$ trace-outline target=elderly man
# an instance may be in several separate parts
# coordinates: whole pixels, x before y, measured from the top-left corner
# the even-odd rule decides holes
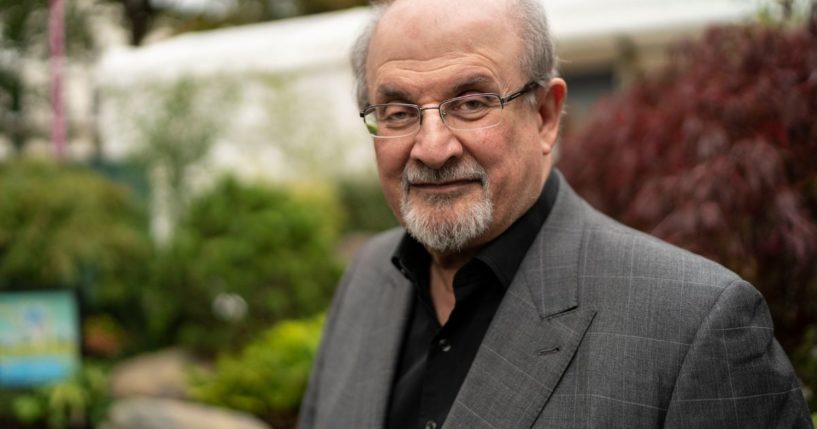
[[[767,307],[756,289],[725,268],[616,223],[590,208],[552,167],[552,151],[558,139],[560,116],[566,94],[566,83],[555,76],[554,53],[542,8],[537,0],[398,0],[376,8],[375,20],[360,38],[352,58],[358,79],[360,112],[373,138],[379,176],[386,199],[403,227],[377,236],[363,248],[342,279],[333,302],[300,417],[301,428],[485,428],[648,427],[688,428],[811,427],[803,396],[788,359],[775,340]]]

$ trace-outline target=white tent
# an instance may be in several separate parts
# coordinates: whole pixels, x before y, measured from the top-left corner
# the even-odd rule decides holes
[[[213,103],[225,124],[210,157],[210,166],[229,169],[243,174],[279,179],[297,178],[315,171],[343,172],[371,168],[371,149],[353,103],[353,82],[348,62],[348,52],[357,34],[366,24],[371,12],[366,8],[198,33],[189,33],[136,49],[121,48],[107,52],[97,67],[96,80],[100,93],[100,132],[105,152],[114,157],[126,155],[137,142],[138,121],[132,119],[135,109],[157,95],[150,89],[183,77],[205,82],[205,87],[229,80],[235,89],[231,103]],[[753,17],[759,6],[752,0],[544,0],[566,74],[611,66],[622,38],[645,50],[663,46],[671,40],[700,31],[703,27],[714,23],[733,22]],[[295,159],[302,156],[313,159]]]
[[[346,66],[350,46],[369,18],[369,8],[356,8],[344,11],[198,33],[189,33],[137,49],[115,49],[105,55],[99,66],[99,81],[114,85],[127,85],[142,79],[158,79],[190,74],[195,75],[214,73],[243,73],[249,71],[279,72],[304,71],[329,65]],[[571,63],[607,57],[611,41],[624,36],[643,43],[691,33],[713,23],[732,22],[754,16],[759,8],[756,2],[749,0],[543,0],[548,13],[552,31],[560,47],[560,55]]]

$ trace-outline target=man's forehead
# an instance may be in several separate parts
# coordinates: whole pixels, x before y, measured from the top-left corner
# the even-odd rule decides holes
[[[506,9],[509,5],[513,6],[514,0],[447,0],[443,1],[437,0],[396,0],[389,2],[384,2],[389,4],[387,13],[394,10],[399,17],[408,17],[414,14],[421,14],[442,16],[451,10],[462,13],[476,9],[483,10],[490,9],[494,15],[498,11]]]
[[[511,24],[504,2],[496,0],[472,0],[468,2],[460,0],[433,1],[423,0],[398,0],[384,15],[374,33],[371,41],[367,67],[369,76],[374,77],[378,69],[385,63],[396,61],[433,61],[464,56],[471,54],[484,57],[488,62],[501,63],[511,61],[518,55],[521,45],[515,26]],[[479,5],[486,4],[484,8]]]
[[[402,35],[406,41],[435,34],[445,34],[447,30],[452,31],[461,29],[476,24],[488,25],[492,23],[501,23],[506,19],[510,2],[506,0],[397,0],[386,10],[375,33],[375,38],[389,33]],[[510,28],[506,31],[514,31]]]

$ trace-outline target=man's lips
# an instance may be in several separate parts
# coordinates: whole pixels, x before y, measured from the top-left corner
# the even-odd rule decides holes
[[[438,192],[442,193],[447,192],[459,191],[466,187],[473,185],[481,186],[481,182],[477,179],[460,179],[462,180],[457,180],[442,182],[421,182],[411,183],[410,187],[421,191]]]

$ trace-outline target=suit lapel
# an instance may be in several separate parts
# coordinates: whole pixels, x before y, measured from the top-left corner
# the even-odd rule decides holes
[[[495,316],[446,420],[444,427],[455,428],[505,427],[530,428],[550,397],[573,357],[595,315],[595,310],[579,308],[579,272],[581,249],[584,233],[583,204],[562,178],[558,196],[549,217],[522,263]]]
[[[362,418],[355,421],[366,422],[363,427],[382,427],[387,409],[392,380],[399,360],[399,354],[402,336],[407,320],[413,289],[409,281],[402,277],[398,271],[389,267],[386,276],[386,281],[379,290],[379,295],[367,307],[372,309],[373,319],[365,324],[373,329],[362,338],[360,357],[355,364],[354,373],[359,374],[352,380],[358,380],[359,384],[356,392],[351,392],[356,398],[353,403],[361,407],[358,412]]]

